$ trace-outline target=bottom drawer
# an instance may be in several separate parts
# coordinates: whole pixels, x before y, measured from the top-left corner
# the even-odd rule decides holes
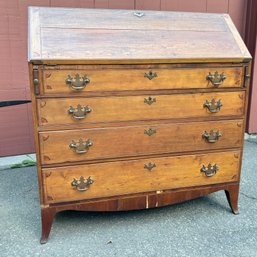
[[[239,179],[240,151],[230,151],[217,153],[166,157],[104,163],[54,168],[47,168],[42,170],[43,174],[44,194],[45,203],[50,203],[63,202],[106,197],[129,194],[187,187],[213,184],[220,183],[237,181]]]

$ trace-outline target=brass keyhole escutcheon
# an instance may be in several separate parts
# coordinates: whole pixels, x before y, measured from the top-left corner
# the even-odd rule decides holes
[[[151,128],[149,128],[149,129],[144,131],[144,135],[145,134],[149,136],[151,136],[156,133],[156,130]]]
[[[144,103],[148,104],[149,105],[150,105],[156,102],[156,98],[150,97],[144,99]]]
[[[154,163],[150,163],[152,162],[149,163],[144,165],[144,168],[148,170],[148,171],[152,171],[152,169],[156,167],[156,164]]]
[[[144,75],[144,77],[149,78],[147,79],[151,80],[155,78],[158,77],[156,72],[150,71],[148,73],[147,71]]]
[[[139,18],[143,17],[145,14],[144,12],[137,11],[133,13],[133,15]]]

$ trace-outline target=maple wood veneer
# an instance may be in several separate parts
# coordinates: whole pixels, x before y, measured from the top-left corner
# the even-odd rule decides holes
[[[104,128],[55,131],[39,132],[41,159],[42,164],[68,163],[98,159],[98,160],[119,157],[140,156],[148,154],[179,153],[189,151],[209,150],[218,149],[240,147],[242,143],[243,120],[234,120],[230,121],[215,121],[187,123],[177,123],[153,125],[151,123],[139,126],[131,126]],[[91,140],[93,144],[88,150],[87,154],[77,154],[74,149],[69,147],[72,141],[79,141],[79,139],[87,140]],[[216,143],[209,143],[208,139],[204,136],[205,132],[210,133],[210,128],[220,132],[220,136]],[[124,143],[121,143],[121,138],[124,139]]]
[[[38,107],[39,125],[44,126],[84,123],[93,123],[123,121],[143,120],[170,119],[187,118],[219,116],[242,116],[244,112],[245,93],[241,91],[233,92],[218,92],[191,94],[155,95],[126,96],[81,98],[42,99],[38,100]],[[86,107],[90,108],[90,112],[80,119],[76,118],[74,114],[69,112],[70,107],[77,109],[79,104],[83,109]],[[212,112],[204,105],[206,101],[210,102],[213,100],[216,102],[220,101],[222,105],[219,112]]]
[[[101,211],[115,211],[154,208],[188,200],[220,190],[224,190],[233,213],[238,214],[238,200],[246,109],[248,98],[248,83],[251,57],[230,18],[227,14],[210,14],[143,11],[49,8],[30,7],[29,12],[29,58],[30,78],[33,112],[42,223],[42,234],[41,243],[47,243],[55,213],[66,210]]]
[[[118,66],[114,67],[108,65],[104,67],[99,67],[85,66],[81,69],[71,69],[60,66],[60,70],[54,70],[47,68],[42,69],[43,86],[42,91],[47,95],[62,93],[71,95],[71,94],[75,95],[77,93],[70,90],[65,82],[68,75],[74,76],[78,73],[81,74],[85,74],[90,78],[90,82],[83,92],[81,94],[86,95],[90,92],[107,91],[146,90],[153,89],[151,90],[162,89],[201,88],[213,88],[213,84],[209,81],[206,80],[206,76],[209,72],[213,73],[217,71],[220,73],[224,72],[227,76],[227,78],[222,85],[223,88],[243,87],[243,82],[244,70],[243,66],[227,67],[228,66],[208,67],[201,67],[193,69],[190,67],[180,68],[169,65],[164,68],[158,67],[135,66],[132,70],[130,66]],[[156,75],[157,76],[152,79],[145,80],[145,74],[147,74],[151,68]]]

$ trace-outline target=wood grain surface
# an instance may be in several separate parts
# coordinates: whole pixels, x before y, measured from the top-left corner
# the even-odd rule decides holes
[[[69,8],[60,8],[56,9],[52,8],[38,8],[40,15],[41,26],[49,28],[53,27],[62,29],[65,28],[75,28],[102,29],[110,30],[114,29],[121,30],[125,28],[129,30],[150,30],[148,31],[157,30],[170,30],[175,31],[183,29],[185,30],[202,31],[225,31],[228,29],[222,14],[214,15],[205,13],[201,14],[195,13],[169,12],[148,11],[146,10],[142,11],[145,15],[141,18],[134,16],[134,10],[113,10],[85,9],[79,8],[75,9]],[[209,18],[209,23],[205,22]],[[93,15],[95,19],[91,19]],[[67,24],[67,18],[69,21]]]
[[[135,61],[144,61],[149,60],[153,63],[182,62],[211,62],[219,60],[222,61],[240,61],[249,60],[251,57],[228,15],[224,14],[212,14],[161,12],[144,11],[144,15],[141,17],[136,16],[134,10],[115,10],[73,9],[60,8],[56,9],[33,7],[29,9],[29,26],[30,36],[29,61],[36,62],[44,62],[53,61],[57,63],[73,63],[77,61],[88,63],[95,61],[99,63],[104,62],[113,62],[117,61],[126,62],[126,60]]]
[[[191,123],[169,124],[152,125],[151,123],[143,126],[132,126],[108,128],[55,131],[43,132],[39,134],[40,144],[41,160],[42,164],[70,163],[78,161],[82,162],[96,159],[101,160],[109,158],[116,158],[154,154],[175,153],[179,153],[189,151],[201,151],[205,150],[209,151],[215,149],[241,147],[242,143],[241,137],[243,130],[243,120],[235,120],[233,121],[199,122]],[[77,142],[82,138],[84,142],[89,139],[93,142],[93,146],[89,148],[88,152],[81,154],[76,153],[75,149],[68,147],[73,140]],[[205,139],[202,136],[205,131],[209,133],[211,130],[218,131],[223,135],[214,143],[210,143]],[[151,135],[146,134],[150,130],[155,132]]]
[[[179,13],[144,11],[140,14],[127,10],[105,10],[31,7],[29,11],[29,55],[35,137],[37,153],[42,225],[42,243],[46,242],[56,213],[63,210],[113,211],[152,208],[179,202],[201,196],[219,190],[224,190],[233,213],[238,214],[238,201],[246,110],[248,95],[247,79],[251,57],[241,38],[229,16],[225,14]],[[91,80],[82,91],[72,91],[66,80],[69,76],[74,77],[77,73],[80,78],[86,75]],[[216,71],[225,74],[226,80],[216,89],[205,77]],[[90,140],[90,146],[85,153],[77,153],[73,145],[80,141]],[[213,130],[222,133],[217,142],[209,143],[202,135]],[[214,114],[203,104],[213,101],[221,101],[222,105]],[[208,166],[218,165],[218,172],[209,177],[202,170],[203,165]],[[87,107],[88,113],[81,119],[75,119],[74,114],[79,106]],[[78,184],[89,177],[93,180],[84,192],[79,191]],[[157,75],[150,80],[144,74],[151,72]],[[33,77],[32,69],[38,71],[39,77]],[[33,83],[39,86],[35,94]]]
[[[207,75],[216,73],[217,71],[219,75],[223,73],[227,77],[218,88],[235,88],[243,86],[244,78],[243,80],[244,72],[243,67],[218,67],[190,68],[179,68],[163,69],[157,68],[153,69],[145,68],[135,66],[133,69],[129,68],[125,69],[121,67],[105,67],[97,68],[90,66],[84,69],[68,69],[64,67],[60,71],[58,66],[55,70],[49,70],[45,69],[42,71],[43,83],[43,94],[52,95],[50,94],[85,95],[89,92],[100,91],[100,92],[109,91],[149,90],[168,89],[206,88],[209,89],[215,88],[211,82],[206,79]],[[84,89],[77,91],[71,88],[66,82],[69,75],[74,79],[76,74],[79,74],[81,82],[85,75],[90,79],[90,83],[86,85]],[[146,76],[149,72],[156,73],[156,77],[149,79]]]
[[[51,203],[71,201],[86,199],[112,196],[151,191],[161,191],[174,188],[181,188],[191,186],[207,185],[228,182],[236,182],[239,175],[239,169],[240,151],[232,151],[230,152],[208,154],[200,154],[185,156],[161,158],[151,158],[142,160],[114,162],[97,164],[75,166],[46,169],[42,169],[43,175],[44,185],[45,203]],[[70,185],[74,178],[79,179],[81,175],[88,179],[90,175],[94,182],[87,191],[82,192],[76,191],[78,190]],[[202,165],[208,165],[209,163],[218,165],[219,171],[212,177],[207,177],[204,173],[200,171]],[[144,168],[144,165],[150,162],[157,166],[150,171]]]
[[[242,116],[244,112],[244,107],[245,91],[239,91],[237,92],[208,93],[186,94],[162,95],[155,95],[151,96],[147,95],[137,96],[113,97],[72,98],[38,99],[37,104],[39,120],[39,126],[45,126],[67,124],[76,125],[76,124],[99,123],[121,121],[167,119],[185,118],[206,117],[239,116]],[[75,119],[67,112],[70,106],[76,108],[79,103],[82,106],[89,106],[93,110],[83,119],[79,120]],[[213,98],[216,101],[221,100],[223,105],[218,113],[210,113],[203,105],[208,99],[209,103]],[[149,105],[144,102],[150,97],[156,101]]]

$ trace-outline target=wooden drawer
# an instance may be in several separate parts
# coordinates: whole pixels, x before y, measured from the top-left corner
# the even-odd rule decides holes
[[[144,192],[196,186],[238,181],[239,175],[240,151],[227,152],[173,157],[153,158],[129,161],[124,161],[95,164],[55,168],[43,169],[43,179],[45,203],[51,203],[73,201],[94,198],[98,198]],[[75,177],[78,181],[82,175],[87,180],[89,176],[94,182],[90,185],[88,190],[84,191],[78,191],[76,185],[80,183],[79,180],[74,186],[70,185]],[[218,169],[217,173],[209,178],[202,170],[203,165],[208,166],[208,164],[217,165]],[[82,190],[83,186],[79,187]]]
[[[204,150],[219,149],[226,148],[241,147],[242,142],[243,124],[243,120],[237,120],[233,121],[201,122],[192,123],[167,124],[123,127],[73,130],[41,132],[39,135],[40,143],[41,160],[42,164],[48,164],[81,161],[99,159],[113,158],[144,155]],[[85,142],[91,142],[92,146],[87,146]],[[83,143],[79,144],[79,139],[83,139]],[[221,137],[216,133],[219,130]],[[73,140],[76,144],[71,145]],[[210,132],[214,129],[214,133]]]
[[[190,94],[158,95],[127,96],[121,97],[105,97],[81,98],[37,99],[39,121],[39,125],[43,126],[48,125],[64,125],[62,124],[72,125],[94,123],[100,123],[122,121],[145,120],[168,119],[204,117],[238,116],[242,116],[244,112],[244,104],[245,94],[243,90],[239,92],[206,93]],[[203,106],[207,100],[210,104],[213,99],[216,106],[220,100],[223,106],[215,113],[210,112],[208,108]],[[78,113],[78,105],[81,105],[83,110]],[[80,115],[81,119],[73,118]],[[91,111],[87,113],[86,109]]]
[[[215,72],[218,72],[218,82],[222,73],[226,76],[226,80],[222,81],[219,87],[223,88],[240,87],[243,85],[243,80],[244,72],[243,67],[215,67],[193,68],[175,68],[169,69],[151,68],[133,68],[118,68],[89,68],[84,69],[50,70],[43,70],[43,94],[73,94],[80,95],[95,91],[115,91],[138,90],[174,89],[201,88],[212,88],[217,87],[217,84],[214,85],[207,77],[210,73],[214,76]],[[79,81],[76,81],[76,75],[79,74]]]

